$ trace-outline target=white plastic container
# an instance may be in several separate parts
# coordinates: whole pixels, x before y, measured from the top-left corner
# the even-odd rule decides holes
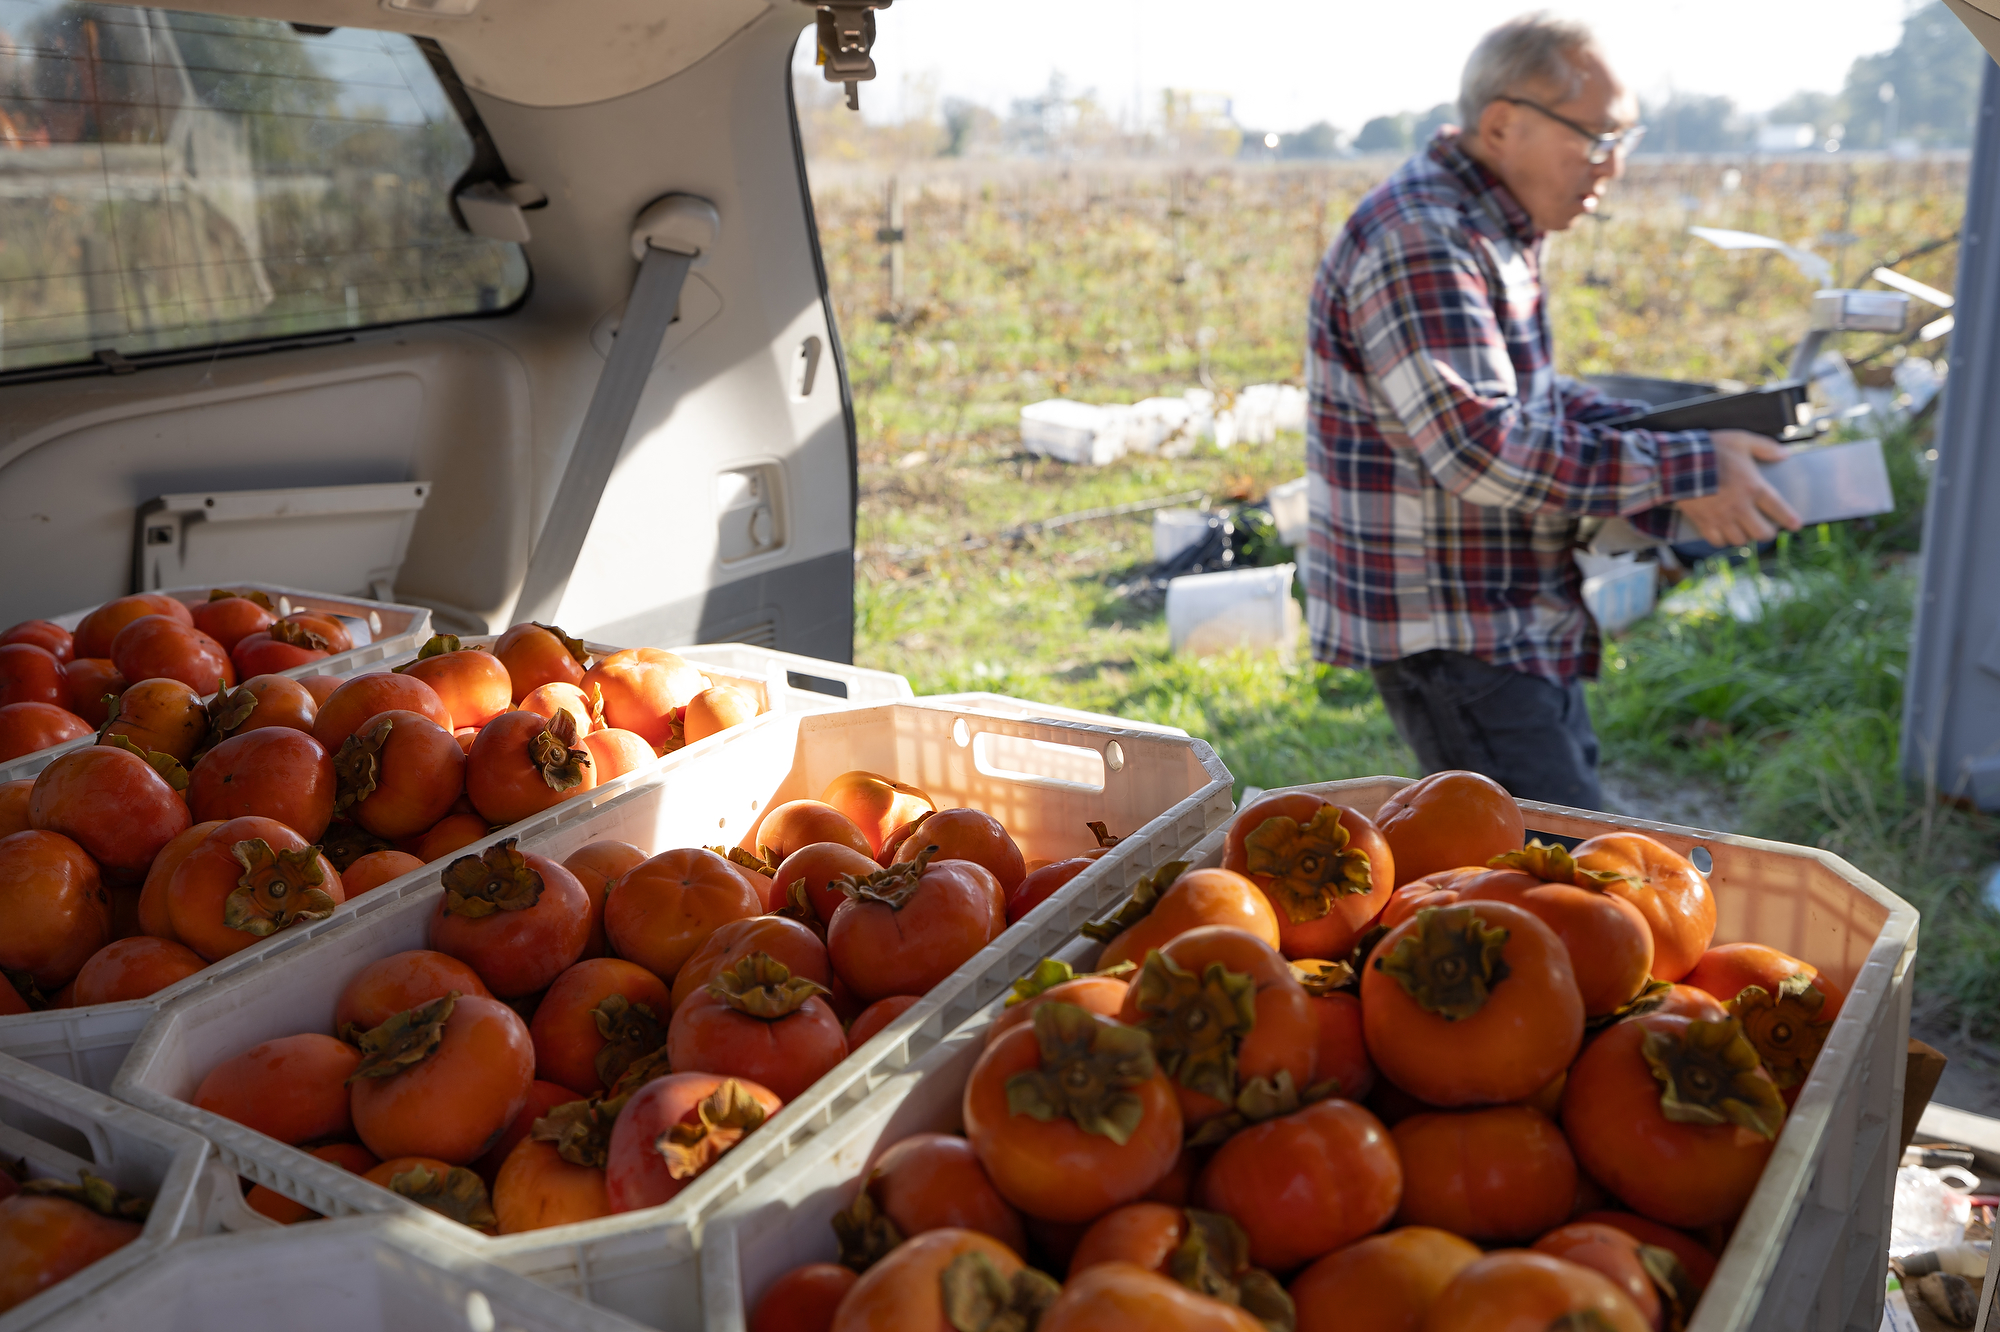
[[[669,648],[706,672],[712,669],[743,677],[778,681],[786,686],[788,700],[801,705],[823,706],[829,700],[852,705],[902,701],[915,697],[907,678],[895,673],[814,658],[746,644],[724,643]]]
[[[1308,535],[1309,521],[1308,477],[1300,477],[1271,488],[1267,498],[1279,539],[1284,544],[1295,548],[1304,544]]]
[[[1275,652],[1288,661],[1295,649],[1302,617],[1291,592],[1296,565],[1290,564],[1177,577],[1168,582],[1166,612],[1172,652],[1199,657],[1239,649],[1255,652]]]
[[[253,1328],[288,1332],[627,1332],[637,1325],[610,1312],[590,1307],[480,1260],[423,1226],[388,1218],[352,1218],[275,1228],[251,1235],[198,1240],[164,1251],[41,1326],[51,1332],[245,1332]]]
[[[1208,539],[1215,516],[1204,510],[1187,508],[1155,510],[1152,525],[1153,556],[1156,564],[1166,564],[1190,549],[1200,545]]]
[[[1579,839],[1614,830],[1642,831],[1700,863],[1707,856],[1718,907],[1717,943],[1755,940],[1804,959],[1847,989],[1848,997],[1696,1312],[1688,1332],[1766,1332],[1772,1328],[1876,1332],[1880,1325],[1899,1131],[1917,912],[1852,866],[1825,851],[1522,801],[1530,831]],[[828,1218],[851,1200],[863,1171],[889,1146],[912,1133],[957,1128],[961,1093],[997,1000],[793,1157],[769,1172],[710,1222],[702,1240],[703,1324],[710,1332],[741,1332],[747,1312],[780,1274],[803,1262],[833,1260],[836,1248]],[[1371,814],[1408,779],[1373,777],[1301,787]],[[1218,827],[1190,855],[1195,866],[1219,864],[1225,830]],[[1064,956],[1081,968],[1095,955],[1080,946]]]
[[[1589,561],[1580,592],[1585,605],[1603,633],[1617,634],[1652,613],[1656,603],[1659,566],[1651,561],[1638,561],[1632,555],[1594,556],[1579,552],[1578,562]]]
[[[0,1315],[0,1332],[23,1332],[76,1305],[176,1241],[247,1213],[238,1194],[232,1199],[215,1185],[234,1183],[209,1169],[210,1149],[198,1136],[15,1060],[0,1056],[0,1159],[24,1162],[29,1176],[76,1184],[83,1168],[125,1191],[152,1199],[152,1207],[138,1239]]]
[[[970,708],[989,714],[1022,718],[1042,718],[1083,723],[1117,729],[1130,729],[1183,737],[1189,734],[1184,729],[1041,702],[1017,699],[987,692],[962,692],[958,693],[922,696],[918,701],[928,704]]]
[[[290,1147],[185,1103],[213,1065],[273,1037],[330,1028],[334,1003],[346,981],[371,960],[424,943],[439,886],[433,869],[419,888],[286,956],[284,968],[243,972],[168,1004],[148,1025],[114,1083],[116,1096],[204,1136],[227,1167],[327,1213],[394,1212],[440,1228],[489,1259],[656,1327],[692,1325],[696,1241],[706,1218],[769,1165],[788,1156],[1115,902],[1156,866],[1179,858],[1230,814],[1230,775],[1204,742],[1159,733],[1020,719],[918,702],[765,718],[705,763],[662,767],[620,797],[523,836],[523,848],[560,859],[587,842],[613,837],[652,850],[738,842],[771,804],[817,795],[841,772],[861,767],[918,784],[942,804],[984,808],[1005,823],[1029,858],[1074,854],[1096,845],[1085,822],[1100,819],[1127,839],[971,960],[664,1207],[524,1235],[484,1238]]]
[[[1020,414],[1022,445],[1027,452],[1069,463],[1102,466],[1126,454],[1131,423],[1129,407],[1081,403],[1066,399],[1049,399],[1022,407]]]

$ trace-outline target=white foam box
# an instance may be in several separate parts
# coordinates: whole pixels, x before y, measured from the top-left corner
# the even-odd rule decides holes
[[[1719,906],[1715,942],[1759,941],[1806,960],[1847,990],[1847,998],[1689,1328],[1689,1332],[1876,1332],[1881,1322],[1918,918],[1915,909],[1828,851],[1531,802],[1520,802],[1530,832],[1578,839],[1619,830],[1644,832],[1706,867]],[[914,1132],[955,1130],[963,1084],[983,1044],[983,1028],[1004,1001],[996,1000],[834,1127],[753,1185],[709,1224],[702,1247],[703,1311],[708,1332],[742,1332],[748,1312],[776,1278],[794,1266],[836,1257],[830,1216],[852,1200],[860,1178],[888,1146]],[[1372,815],[1408,779],[1369,777],[1298,787]],[[1190,853],[1195,866],[1220,864],[1225,829],[1216,829]],[[1095,954],[1078,947],[1067,956],[1081,969]]]
[[[1020,417],[1023,447],[1027,452],[1073,464],[1104,465],[1124,455],[1128,447],[1129,409],[1076,402],[1068,399],[1049,399],[1022,407]]]
[[[859,767],[919,785],[943,806],[983,808],[1006,825],[1028,858],[1059,858],[1095,847],[1087,822],[1101,820],[1126,840],[1006,932],[664,1206],[523,1235],[485,1238],[307,1154],[186,1103],[211,1067],[268,1039],[304,1031],[330,1031],[335,1000],[352,975],[377,958],[424,945],[440,885],[432,869],[420,888],[288,954],[283,968],[245,971],[168,1003],[148,1024],[113,1083],[116,1097],[203,1136],[226,1167],[328,1215],[385,1212],[439,1227],[482,1256],[653,1327],[699,1326],[695,1293],[697,1241],[706,1218],[770,1166],[792,1154],[1047,955],[1075,938],[1082,925],[1127,896],[1140,877],[1186,853],[1231,813],[1229,774],[1206,743],[1183,736],[1014,717],[918,702],[762,718],[705,764],[663,767],[615,798],[522,837],[522,848],[560,859],[588,842],[615,837],[654,852],[690,845],[735,844],[748,834],[762,811],[786,800],[816,796],[840,773]]]

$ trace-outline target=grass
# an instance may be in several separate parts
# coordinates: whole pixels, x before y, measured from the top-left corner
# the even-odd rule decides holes
[[[1302,472],[1301,440],[1075,469],[1018,454],[1018,407],[1048,395],[1123,402],[1205,381],[1226,396],[1252,381],[1299,379],[1304,298],[1317,257],[1371,178],[1357,168],[1182,171],[998,166],[905,176],[908,288],[901,308],[889,309],[881,267],[879,179],[851,168],[816,176],[816,196],[861,432],[856,660],[906,674],[920,692],[987,690],[1179,726],[1214,743],[1243,789],[1380,772],[1416,773],[1364,674],[1298,660],[1172,657],[1158,604],[1124,590],[1151,563],[1150,514],[1102,519],[1009,539],[1001,534],[1037,519],[1184,492],[1248,498]],[[1743,580],[1772,579],[1790,592],[1750,625],[1715,611],[1653,616],[1607,648],[1605,677],[1591,692],[1609,773],[1651,789],[1693,789],[1737,832],[1828,847],[1915,903],[1926,915],[1918,1011],[1974,1034],[2000,1033],[2000,917],[1979,898],[1977,872],[1996,855],[1994,825],[1905,788],[1898,773],[1901,704],[1922,506],[1919,436],[1887,441],[1900,505],[1894,516],[1799,534],[1762,565],[1718,560],[1687,585],[1697,602]],[[1770,376],[1801,324],[1810,283],[1779,260],[1722,253],[1685,236],[1690,221],[1800,239],[1836,232],[1856,237],[1838,257],[1848,278],[1955,231],[1965,182],[1962,164],[1743,166],[1732,190],[1719,163],[1642,168],[1613,195],[1609,219],[1555,244],[1548,269],[1563,368],[1754,380]],[[1899,267],[1948,291],[1956,252],[1947,245]]]

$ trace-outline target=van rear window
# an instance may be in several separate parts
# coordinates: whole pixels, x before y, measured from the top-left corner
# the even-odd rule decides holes
[[[60,0],[0,0],[0,373],[87,360],[287,337],[505,308],[525,293],[529,273],[519,246],[470,236],[453,220],[450,190],[474,157],[474,142],[414,38],[363,29],[309,30],[289,23]]]

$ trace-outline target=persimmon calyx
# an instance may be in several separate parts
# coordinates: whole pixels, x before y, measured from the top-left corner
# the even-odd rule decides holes
[[[624,995],[614,993],[603,999],[591,1012],[595,1026],[604,1043],[594,1059],[594,1072],[605,1087],[613,1087],[626,1070],[639,1058],[664,1048],[668,1031],[650,1004],[633,1002]]]
[[[1007,1278],[986,1253],[968,1250],[955,1256],[941,1271],[938,1279],[945,1321],[957,1332],[1032,1332],[1042,1313],[1061,1291],[1058,1283],[1038,1270],[1023,1267]]]
[[[1099,849],[1112,849],[1125,839],[1109,834],[1107,823],[1093,820],[1086,822],[1086,827],[1092,834]]]
[[[1290,1332],[1297,1325],[1293,1300],[1270,1273],[1250,1266],[1247,1234],[1233,1218],[1217,1213],[1189,1207],[1184,1212],[1187,1233],[1169,1257],[1167,1273],[1188,1290],[1243,1308],[1274,1332]]]
[[[735,865],[770,878],[775,877],[779,863],[739,847],[728,847],[717,845],[705,848]]]
[[[582,640],[571,636],[556,625],[539,622],[531,622],[552,635],[579,666],[587,670],[591,667],[591,655]]]
[[[1372,867],[1366,851],[1350,847],[1350,831],[1341,823],[1342,807],[1326,803],[1303,825],[1289,816],[1275,816],[1264,821],[1245,837],[1246,868],[1271,893],[1293,923],[1304,923],[1326,917],[1343,897],[1368,893],[1372,887]]]
[[[1354,988],[1358,979],[1355,969],[1349,962],[1317,959],[1291,961],[1290,968],[1294,979],[1313,997],[1324,997],[1338,991]]]
[[[1649,978],[1638,993],[1624,1004],[1609,1012],[1586,1019],[1586,1032],[1595,1032],[1625,1019],[1650,1013],[1660,1007],[1673,987],[1671,983]]]
[[[445,914],[477,919],[502,911],[528,910],[538,902],[545,885],[541,875],[527,864],[525,856],[517,849],[517,838],[507,838],[481,852],[465,855],[451,862],[441,875],[445,893]]]
[[[580,737],[575,716],[566,710],[558,709],[545,728],[531,737],[527,744],[528,761],[551,790],[569,791],[582,783],[584,768],[593,765],[588,751],[580,746]]]
[[[1404,936],[1386,956],[1377,956],[1372,964],[1380,972],[1393,978],[1422,1009],[1452,1022],[1472,1017],[1483,1008],[1493,989],[1510,973],[1501,953],[1511,934],[1504,927],[1488,928],[1471,907],[1421,908],[1416,915],[1416,929]]]
[[[291,646],[310,650],[325,651],[328,647],[328,639],[294,620],[280,617],[264,630],[272,640]]]
[[[55,1197],[79,1204],[103,1217],[131,1221],[144,1221],[148,1215],[152,1204],[150,1199],[123,1192],[108,1180],[85,1169],[79,1169],[79,1183],[67,1184],[51,1179],[30,1179],[20,1184],[19,1191],[30,1196]]]
[[[0,977],[15,990],[31,1011],[43,1011],[49,1007],[51,997],[43,991],[29,971],[11,968],[0,968]]]
[[[304,921],[321,920],[331,915],[338,903],[322,886],[326,880],[318,846],[295,851],[274,851],[265,839],[255,838],[235,842],[231,854],[244,871],[223,904],[223,925],[262,938]]]
[[[171,755],[161,751],[149,750],[138,744],[128,734],[108,732],[111,722],[107,720],[105,733],[101,735],[98,743],[131,753],[152,767],[174,791],[183,792],[187,790],[190,780],[187,768]]]
[[[205,709],[209,726],[208,744],[212,744],[233,735],[250,719],[259,703],[257,695],[245,687],[239,686],[233,689],[220,690],[207,702]]]
[[[607,1164],[611,1133],[618,1114],[630,1097],[621,1095],[590,1097],[552,1107],[547,1114],[533,1121],[530,1128],[531,1139],[553,1143],[560,1158],[574,1165],[602,1168]]]
[[[442,634],[434,634],[421,646],[414,660],[394,669],[400,672],[407,672],[410,667],[422,661],[462,650],[462,643],[460,638],[454,635]]]
[[[321,841],[321,852],[338,870],[345,871],[356,860],[375,851],[393,849],[390,842],[345,819],[337,819],[330,823]]]
[[[438,1171],[423,1165],[416,1165],[392,1176],[388,1185],[391,1191],[466,1226],[478,1229],[492,1229],[498,1224],[485,1183],[473,1170],[460,1166]]]
[[[1018,978],[1010,984],[1010,992],[1003,1007],[1014,1007],[1038,997],[1056,986],[1078,978],[1091,976],[1124,977],[1137,969],[1129,959],[1097,972],[1078,972],[1068,963],[1054,958],[1044,958],[1025,976]]]
[[[1691,1021],[1684,1034],[1649,1030],[1644,1035],[1640,1051],[1661,1088],[1660,1109],[1669,1122],[1713,1126],[1732,1124],[1774,1140],[1784,1119],[1784,1104],[1776,1085],[1761,1067],[1756,1049],[1744,1033],[1741,1020],[1730,1018],[1720,1022]]]
[[[1229,1112],[1206,1120],[1187,1136],[1186,1146],[1203,1147],[1218,1145],[1249,1126],[1294,1113],[1304,1106],[1339,1095],[1340,1084],[1337,1078],[1324,1079],[1301,1090],[1296,1086],[1289,1069],[1280,1068],[1271,1078],[1253,1078],[1241,1084]]]
[[[678,1180],[697,1176],[750,1132],[761,1126],[768,1115],[763,1105],[737,1079],[726,1079],[696,1106],[696,1119],[674,1125],[656,1138],[655,1147],[664,1159],[671,1177]]]
[[[1578,865],[1568,849],[1560,844],[1548,844],[1533,838],[1523,849],[1500,854],[1486,862],[1490,868],[1515,870],[1546,882],[1602,890],[1615,883],[1628,881],[1628,876],[1612,871],[1586,869]]]
[[[344,740],[334,760],[337,789],[335,808],[337,812],[344,812],[373,793],[381,779],[381,751],[394,730],[395,722],[392,717],[380,715]]]
[[[1236,1054],[1241,1041],[1256,1025],[1256,986],[1253,978],[1211,961],[1198,973],[1181,967],[1156,950],[1150,951],[1134,983],[1140,1027],[1151,1035],[1154,1055],[1162,1071],[1182,1086],[1226,1103],[1233,1102],[1237,1093]]]
[[[1662,1332],[1685,1332],[1701,1293],[1677,1255],[1668,1249],[1643,1243],[1638,1246],[1637,1255],[1642,1267],[1658,1293],[1663,1307]]]
[[[901,862],[867,875],[842,875],[833,879],[830,885],[853,901],[883,904],[900,911],[912,898],[920,886],[923,873],[942,848],[933,844],[925,847],[911,861]]]
[[[1136,885],[1132,894],[1114,915],[1103,921],[1085,923],[1080,930],[1087,938],[1106,944],[1148,916],[1161,897],[1188,868],[1189,861],[1171,861],[1142,877]]]
[[[772,913],[801,922],[814,930],[823,940],[827,924],[820,919],[807,891],[805,878],[801,876],[792,880],[785,888],[785,904]]]
[[[358,1042],[363,1057],[345,1082],[350,1085],[360,1080],[390,1077],[421,1062],[437,1049],[442,1039],[444,1028],[455,1008],[461,992],[453,990],[445,996],[394,1015],[375,1028],[360,1034]]]
[[[247,600],[267,611],[275,613],[276,608],[268,594],[258,589],[227,589],[217,588],[211,590],[208,597],[209,602],[233,599],[242,599]]]
[[[1135,1090],[1151,1078],[1157,1070],[1150,1034],[1143,1029],[1105,1021],[1080,1006],[1051,1001],[1035,1009],[1033,1027],[1040,1052],[1040,1067],[1011,1075],[1005,1086],[1009,1113],[1048,1122],[1060,1117],[1069,1119],[1081,1129],[1124,1146],[1143,1121],[1144,1103]]]
[[[735,1011],[767,1021],[776,1021],[797,1012],[815,995],[830,995],[827,988],[805,977],[793,975],[789,968],[766,951],[754,951],[716,973],[705,986],[708,994]]]
[[[906,1237],[895,1223],[876,1203],[870,1189],[875,1175],[871,1174],[850,1206],[834,1215],[831,1222],[839,1247],[839,1263],[857,1272],[863,1272],[900,1245]]]
[[[1745,1034],[1775,1085],[1783,1090],[1803,1083],[1829,1034],[1831,1022],[1820,1017],[1826,998],[1809,975],[1800,971],[1779,983],[1775,994],[1761,986],[1747,986],[1725,1005],[1730,1014],[1742,1021]]]

